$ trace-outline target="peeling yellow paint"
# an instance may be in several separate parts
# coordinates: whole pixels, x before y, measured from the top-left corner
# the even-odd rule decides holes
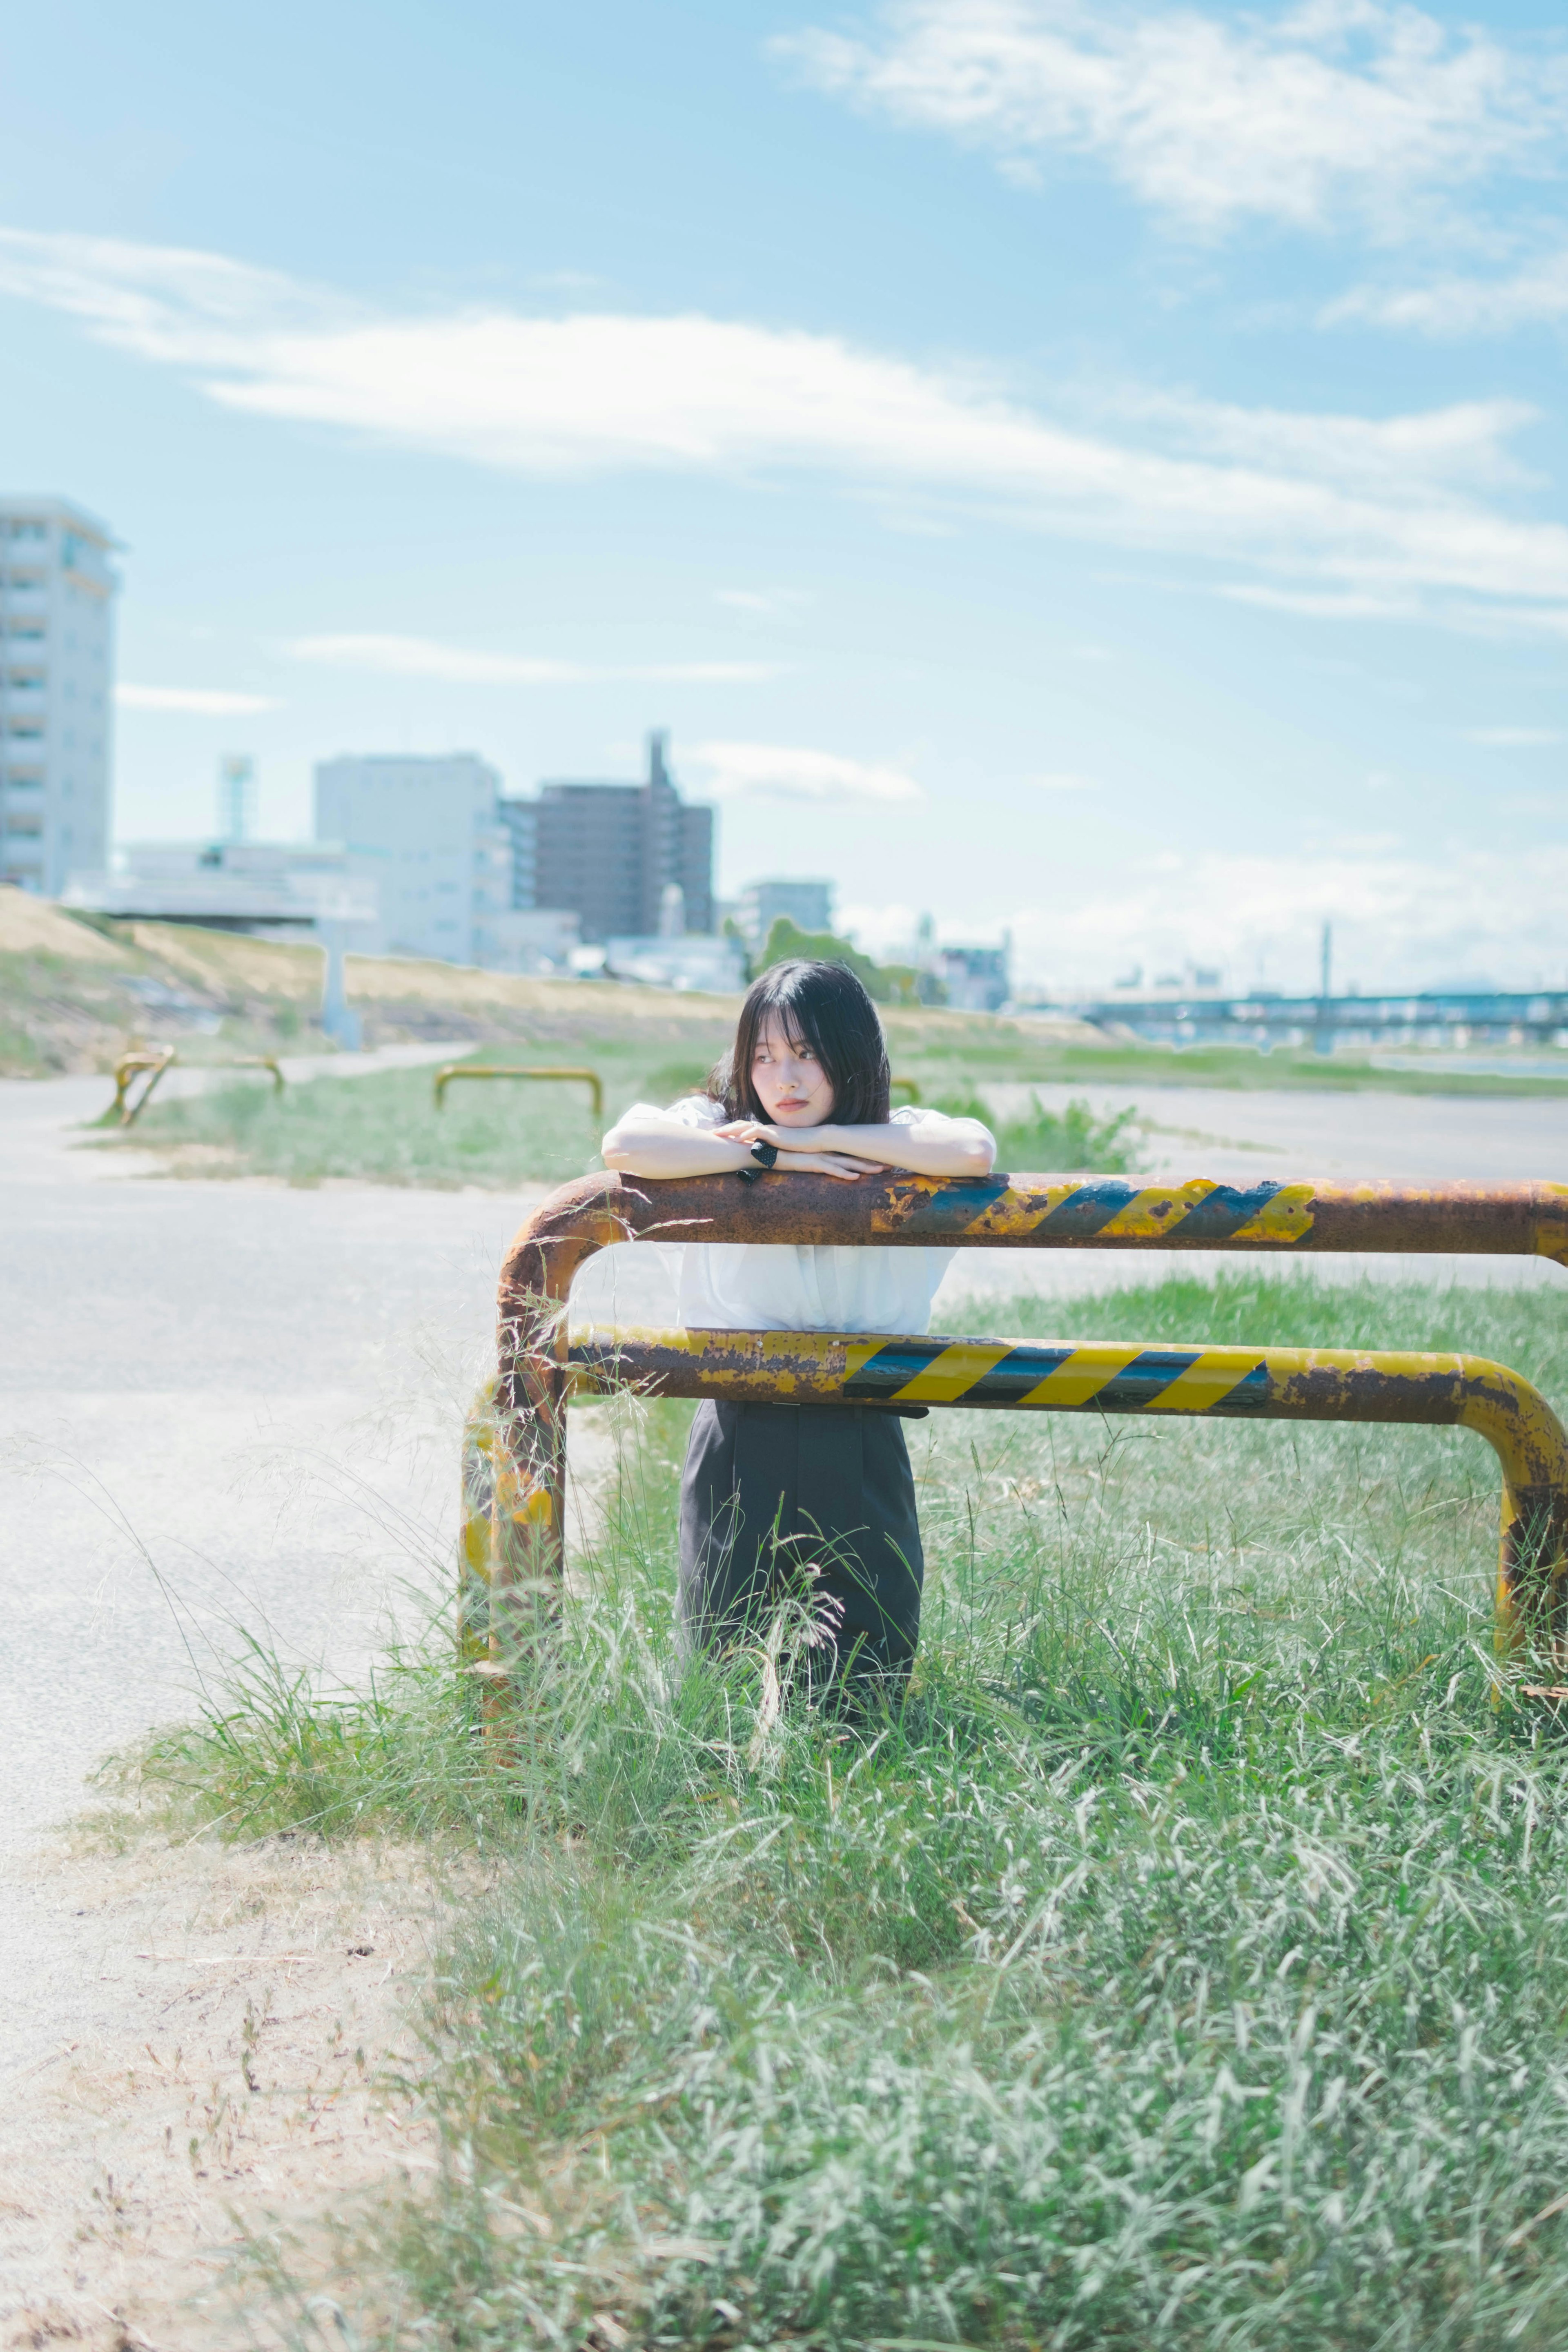
[[[1298,1183],[1283,1187],[1253,1219],[1237,1228],[1226,1246],[1245,1246],[1250,1244],[1295,1244],[1303,1239],[1315,1224],[1311,1204],[1318,1188],[1310,1183]]]

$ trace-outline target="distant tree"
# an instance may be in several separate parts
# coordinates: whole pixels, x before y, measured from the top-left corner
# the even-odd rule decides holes
[[[764,947],[755,961],[753,976],[781,961],[799,959],[841,963],[856,973],[875,1003],[899,1005],[943,1004],[947,1000],[946,987],[936,976],[908,965],[880,965],[859,951],[850,941],[827,932],[811,933],[800,929],[789,916],[775,917]]]
[[[753,963],[746,936],[733,916],[726,916],[721,926],[721,936],[734,943],[740,950],[742,963],[744,982],[748,985],[756,976],[757,967]]]

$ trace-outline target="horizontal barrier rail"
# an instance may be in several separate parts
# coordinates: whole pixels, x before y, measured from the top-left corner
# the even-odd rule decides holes
[[[995,1174],[982,1180],[934,1180],[897,1173],[851,1181],[774,1171],[743,1184],[723,1175],[650,1182],[613,1173],[592,1174],[561,1188],[537,1209],[515,1237],[500,1276],[502,1330],[531,1296],[563,1298],[577,1268],[599,1249],[634,1240],[940,1247],[1248,1250],[1297,1256],[1324,1253],[1428,1252],[1542,1256],[1568,1266],[1568,1182],[1337,1183],[1321,1179],[1237,1186],[1197,1177],[1180,1183],[1151,1183],[1126,1177]]]
[[[484,1066],[461,1063],[444,1065],[435,1072],[434,1094],[437,1109],[444,1108],[447,1087],[455,1080],[482,1080],[512,1079],[537,1081],[579,1081],[590,1087],[594,1117],[603,1118],[603,1084],[598,1073],[589,1068],[527,1067],[506,1066]]]
[[[105,1116],[105,1122],[118,1115],[121,1127],[130,1127],[139,1117],[163,1075],[180,1060],[177,1048],[163,1047],[131,1052],[121,1056],[115,1066],[115,1098]],[[265,1069],[272,1074],[275,1093],[283,1093],[287,1081],[277,1059],[268,1056],[237,1058],[224,1063],[191,1065],[202,1069]],[[145,1086],[133,1102],[129,1099],[129,1090],[138,1075],[147,1074]]]

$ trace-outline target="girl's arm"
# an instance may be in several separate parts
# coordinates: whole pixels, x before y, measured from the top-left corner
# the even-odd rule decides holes
[[[995,1144],[986,1129],[973,1119],[931,1118],[916,1125],[903,1123],[859,1126],[826,1124],[813,1128],[793,1128],[746,1121],[730,1122],[716,1136],[749,1144],[758,1139],[773,1143],[784,1153],[829,1154],[932,1177],[973,1178],[988,1176],[995,1161]]]
[[[607,1169],[647,1179],[673,1179],[727,1172],[754,1166],[750,1147],[762,1129],[739,1140],[730,1133],[691,1125],[647,1105],[634,1105],[605,1137],[600,1150]],[[859,1163],[865,1154],[851,1156],[820,1148],[791,1152],[790,1172],[822,1172],[853,1181],[868,1171]],[[826,1136],[826,1129],[804,1132]]]

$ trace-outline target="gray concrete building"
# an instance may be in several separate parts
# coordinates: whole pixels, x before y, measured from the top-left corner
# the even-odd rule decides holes
[[[753,882],[742,892],[737,907],[737,919],[742,932],[753,949],[764,947],[774,920],[784,916],[804,932],[815,934],[830,933],[833,928],[833,885],[826,880],[773,877]]]
[[[649,737],[647,775],[642,782],[545,782],[535,798],[502,801],[500,813],[512,841],[513,905],[518,908],[561,908],[576,913],[585,941],[669,931],[670,886],[680,890],[682,922],[675,927],[691,934],[713,930],[713,812],[682,801],[668,768],[665,734]]]
[[[106,526],[61,499],[0,496],[0,880],[56,898],[74,871],[100,870],[108,864],[113,668],[113,598],[120,583],[109,561],[114,543]]]
[[[1001,946],[949,947],[937,951],[931,967],[946,986],[948,1004],[955,1010],[998,1012],[1011,997],[1011,939],[1005,933]]]

